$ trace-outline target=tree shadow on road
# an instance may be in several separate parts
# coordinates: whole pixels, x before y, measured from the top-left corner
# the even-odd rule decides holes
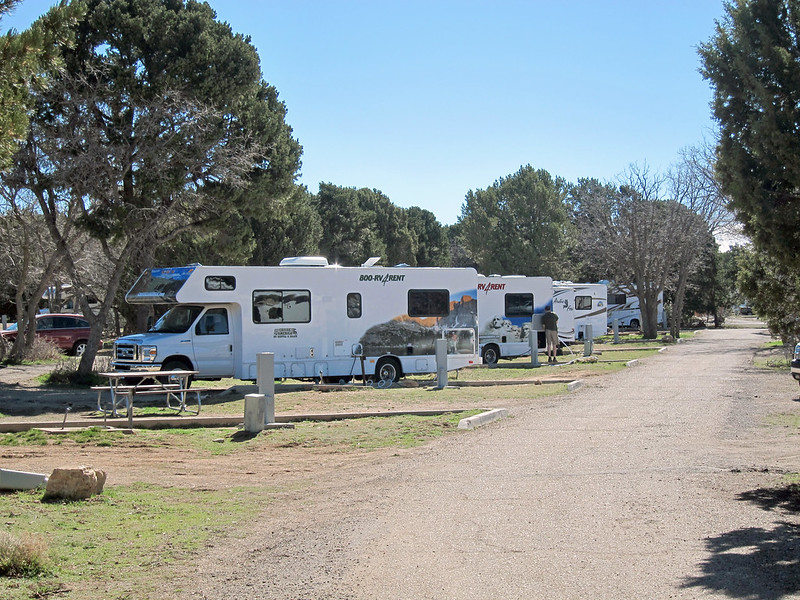
[[[772,528],[751,527],[734,530],[708,539],[705,544],[711,556],[700,564],[703,575],[687,578],[682,587],[687,588],[700,588],[710,591],[723,593],[726,597],[759,600],[777,600],[798,594],[800,590],[800,524],[786,520],[777,520]],[[740,501],[753,503],[768,511],[777,511],[784,516],[788,513],[800,514],[800,487],[793,485],[774,489],[763,488],[739,494]]]

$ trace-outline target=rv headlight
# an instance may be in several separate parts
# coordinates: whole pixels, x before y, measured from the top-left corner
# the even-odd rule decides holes
[[[157,354],[157,346],[141,346],[141,360],[145,362],[154,362]]]

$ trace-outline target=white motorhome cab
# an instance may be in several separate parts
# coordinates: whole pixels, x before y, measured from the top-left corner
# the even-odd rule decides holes
[[[553,285],[553,312],[559,317],[558,321],[559,341],[561,345],[566,345],[575,342],[575,319],[574,315],[575,305],[575,292],[573,288],[568,286]]]
[[[435,340],[448,339],[448,369],[458,369],[479,362],[477,338],[476,272],[472,269],[328,265],[325,258],[303,257],[282,260],[281,266],[194,266],[145,270],[126,296],[128,303],[173,304],[148,332],[121,337],[114,344],[112,366],[118,370],[167,370],[182,368],[198,371],[197,379],[236,378],[246,380],[257,379],[257,353],[274,352],[275,377],[337,381],[362,377],[362,364],[367,379],[396,380],[404,374],[436,372]]]
[[[605,335],[607,331],[607,312],[606,308],[607,298],[607,286],[603,283],[579,283],[560,281],[555,283],[556,287],[568,287],[574,291],[574,311],[575,339],[580,340],[585,338],[586,329],[588,324],[592,329],[592,337],[596,338]]]
[[[625,286],[608,282],[607,311],[607,324],[610,328],[616,319],[619,327],[637,329],[641,327],[642,322],[639,298]],[[664,314],[663,291],[658,295],[657,324],[662,327],[665,322]]]
[[[496,364],[500,358],[513,358],[530,354],[530,335],[533,315],[543,313],[546,306],[552,303],[552,279],[548,277],[528,277],[524,276],[478,275],[477,284],[479,339],[483,362],[487,364]],[[544,334],[539,340],[539,347],[544,347]]]

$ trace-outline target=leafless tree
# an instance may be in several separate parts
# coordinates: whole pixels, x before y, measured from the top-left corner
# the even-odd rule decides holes
[[[688,147],[681,151],[678,162],[672,167],[667,176],[668,196],[687,210],[675,215],[673,234],[675,238],[676,265],[674,277],[674,299],[671,318],[671,333],[677,338],[680,334],[681,318],[687,283],[709,235],[716,237],[724,235],[732,236],[738,232],[734,216],[727,208],[727,199],[722,192],[715,175],[713,148],[706,144],[700,146]]]

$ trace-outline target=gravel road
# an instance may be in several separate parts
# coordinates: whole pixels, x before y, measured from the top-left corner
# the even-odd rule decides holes
[[[409,451],[348,467],[280,499],[268,513],[254,516],[248,537],[210,549],[184,581],[174,581],[173,597],[213,600],[264,599],[563,599],[724,598],[763,599],[800,598],[800,500],[781,485],[783,473],[800,471],[799,430],[777,415],[799,415],[798,386],[789,375],[753,368],[752,356],[769,337],[764,331],[749,329],[709,330],[638,365],[567,395],[512,409],[510,418]]]

